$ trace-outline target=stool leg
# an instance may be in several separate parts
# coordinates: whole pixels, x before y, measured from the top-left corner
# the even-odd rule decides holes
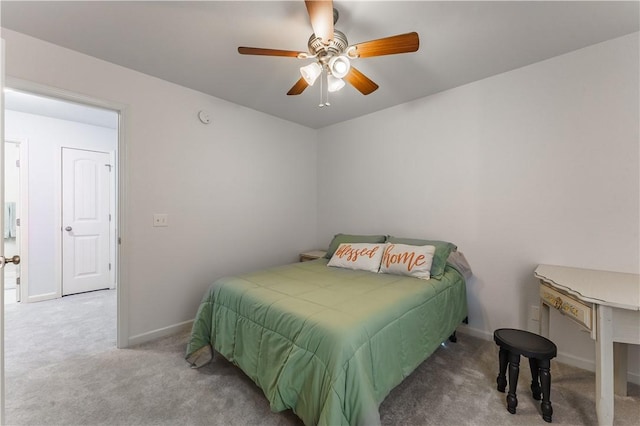
[[[519,372],[520,355],[518,354],[509,353],[509,390],[506,398],[507,402],[507,409],[511,414],[515,414],[516,410],[517,402],[516,392]]]
[[[506,388],[507,383],[506,376],[506,371],[508,363],[508,352],[506,349],[500,348],[499,353],[499,373],[497,379],[497,391],[504,393]]]
[[[544,360],[539,360],[540,372],[540,378],[542,390],[542,399],[541,408],[543,420],[547,422],[552,422],[552,416],[553,412],[552,405],[550,399],[551,380],[550,367],[550,359]]]
[[[538,360],[534,358],[529,358],[529,362],[531,373],[532,378],[531,387],[532,395],[535,400],[541,400],[541,389],[539,381],[539,367]]]

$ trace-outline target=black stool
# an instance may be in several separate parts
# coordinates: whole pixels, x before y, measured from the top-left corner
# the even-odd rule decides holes
[[[520,356],[522,355],[528,358],[532,377],[531,389],[534,400],[540,400],[542,395],[541,411],[544,421],[551,422],[553,412],[550,397],[551,376],[550,371],[550,360],[557,356],[557,349],[555,344],[542,336],[522,330],[502,328],[494,331],[494,342],[500,346],[499,355],[499,373],[497,379],[497,390],[504,393],[507,384],[506,375],[507,364],[509,367],[509,391],[506,398],[508,411],[515,415],[517,403],[516,391],[519,372]]]

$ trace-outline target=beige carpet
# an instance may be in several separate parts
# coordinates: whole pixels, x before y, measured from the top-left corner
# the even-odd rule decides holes
[[[292,412],[272,413],[262,392],[237,368],[218,356],[213,363],[199,370],[190,369],[183,359],[188,334],[184,333],[126,350],[115,349],[115,291],[102,291],[31,304],[9,305],[6,310],[6,419],[8,425],[294,425],[302,424]],[[379,409],[383,425],[544,425],[538,403],[532,399],[529,389],[530,375],[527,368],[522,369],[518,389],[519,404],[515,415],[508,414],[505,407],[505,395],[496,391],[497,349],[494,343],[460,334],[458,343],[449,343],[439,349],[387,397]],[[594,373],[552,362],[552,383],[553,425],[595,425]],[[640,416],[640,387],[630,384],[630,397],[615,397],[615,424],[636,425]]]

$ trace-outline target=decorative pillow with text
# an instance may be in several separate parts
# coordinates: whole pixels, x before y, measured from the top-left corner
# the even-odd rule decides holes
[[[436,249],[433,245],[417,246],[401,244],[387,243],[383,252],[379,272],[398,275],[405,275],[427,280],[431,277],[430,272],[434,255]]]
[[[358,270],[363,270],[378,273],[385,244],[365,243],[341,243],[326,266],[330,266]]]

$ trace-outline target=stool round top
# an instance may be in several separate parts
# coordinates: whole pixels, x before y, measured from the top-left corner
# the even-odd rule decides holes
[[[529,358],[542,359],[551,359],[557,355],[557,346],[551,341],[542,336],[527,331],[515,329],[504,328],[494,331],[494,341],[501,347],[513,353],[517,353]]]

